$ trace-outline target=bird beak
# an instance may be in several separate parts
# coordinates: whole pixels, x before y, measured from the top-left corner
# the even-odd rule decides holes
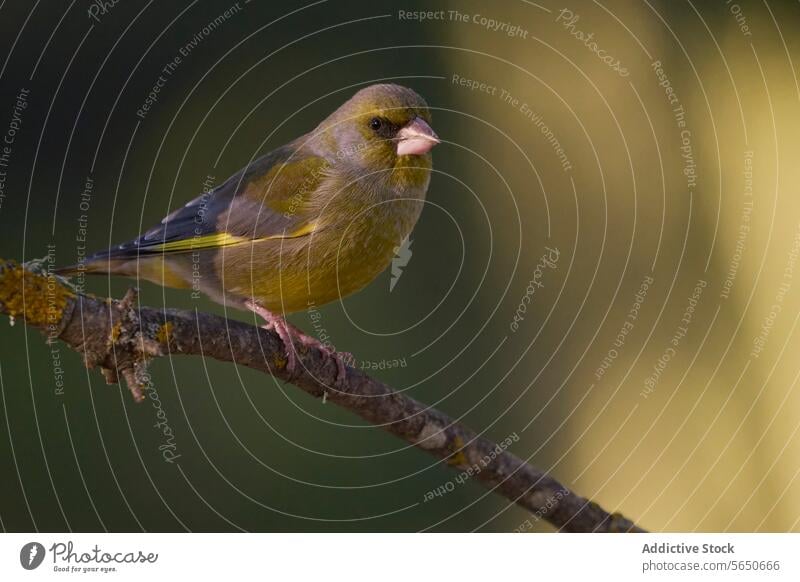
[[[397,142],[397,156],[410,155],[422,155],[428,152],[436,145],[440,143],[440,140],[429,124],[419,117],[415,117],[412,121],[408,123],[399,130],[396,136]]]

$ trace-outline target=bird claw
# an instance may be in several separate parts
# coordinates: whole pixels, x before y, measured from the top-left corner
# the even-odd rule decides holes
[[[335,360],[337,367],[337,373],[335,383],[336,387],[343,387],[346,381],[347,375],[346,365],[354,360],[353,354],[347,352],[338,352],[332,347],[321,342],[317,339],[301,332],[298,330],[298,338],[304,346],[316,348],[322,352],[327,356]]]
[[[273,330],[277,333],[284,345],[287,357],[286,370],[288,372],[290,380],[296,377],[298,370],[298,360],[296,350],[293,343],[291,331],[283,318],[268,322],[263,328],[269,330]]]
[[[338,352],[334,349],[323,345],[319,348],[330,357],[334,359],[337,365],[337,376],[335,381],[335,385],[340,388],[345,386],[347,375],[347,371],[346,367],[348,363],[353,361],[353,355],[348,352]]]
[[[283,317],[274,313],[252,301],[246,301],[245,306],[250,310],[265,320],[265,325],[261,326],[263,329],[276,332],[284,345],[287,360],[285,368],[289,375],[289,379],[294,379],[298,369],[296,351],[293,344],[291,331],[289,329],[289,325]]]
[[[262,328],[276,332],[284,345],[287,358],[286,370],[289,375],[290,380],[295,378],[298,371],[298,359],[293,340],[297,338],[303,346],[319,349],[327,356],[335,360],[337,367],[335,385],[341,387],[345,385],[347,374],[346,365],[354,361],[353,355],[348,352],[338,352],[333,348],[306,334],[286,321],[284,317],[273,313],[252,301],[246,301],[246,307],[264,319],[266,323]]]

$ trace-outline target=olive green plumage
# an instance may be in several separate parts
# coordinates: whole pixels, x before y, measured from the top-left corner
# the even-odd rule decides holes
[[[253,304],[282,315],[337,300],[363,288],[390,264],[395,248],[411,232],[421,212],[430,177],[432,146],[439,142],[429,125],[431,116],[424,100],[411,89],[391,84],[379,84],[360,90],[312,131],[262,157],[212,191],[197,198],[165,218],[162,223],[135,240],[91,257],[84,266],[87,272],[117,274],[146,279],[165,286],[193,288],[228,306],[255,310]]]

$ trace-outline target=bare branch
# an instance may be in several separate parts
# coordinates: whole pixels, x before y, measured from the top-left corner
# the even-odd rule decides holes
[[[357,369],[348,368],[345,382],[336,383],[337,365],[334,359],[319,350],[297,345],[300,373],[290,378],[286,368],[285,349],[279,337],[273,332],[210,314],[168,309],[137,308],[136,292],[131,291],[121,300],[102,299],[73,292],[55,276],[35,273],[12,262],[0,261],[0,312],[19,319],[46,332],[49,341],[60,340],[82,354],[87,367],[100,367],[108,383],[116,383],[122,376],[136,401],[142,401],[147,384],[146,365],[151,358],[169,355],[202,355],[256,369],[291,383],[311,395],[337,404],[446,462],[455,469],[465,471],[491,489],[532,512],[535,520],[544,519],[562,531],[583,532],[637,532],[644,531],[622,515],[609,513],[595,503],[577,495],[547,474],[527,464],[500,445],[478,435],[472,430],[443,413],[404,395]]]

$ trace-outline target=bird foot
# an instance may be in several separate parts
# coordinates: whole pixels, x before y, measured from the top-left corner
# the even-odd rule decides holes
[[[265,325],[261,326],[264,329],[276,332],[283,343],[285,348],[287,360],[286,369],[289,374],[290,378],[294,378],[298,370],[298,360],[292,339],[292,334],[288,323],[285,318],[270,311],[252,301],[246,301],[245,306],[250,310],[265,320]]]
[[[334,359],[337,365],[337,369],[336,386],[343,387],[346,380],[346,366],[354,361],[353,355],[348,352],[338,352],[331,346],[324,344],[317,339],[306,334],[298,330],[297,337],[304,346],[316,348],[323,352],[325,355]]]
[[[316,338],[308,335],[290,323],[282,316],[276,314],[252,301],[246,301],[246,307],[264,319],[266,323],[262,328],[275,331],[284,344],[287,356],[287,362],[286,369],[292,379],[298,371],[298,359],[293,340],[299,341],[304,347],[315,348],[319,350],[336,361],[337,367],[336,385],[343,386],[346,379],[346,365],[355,359],[350,352],[338,352],[332,347],[321,342]]]

